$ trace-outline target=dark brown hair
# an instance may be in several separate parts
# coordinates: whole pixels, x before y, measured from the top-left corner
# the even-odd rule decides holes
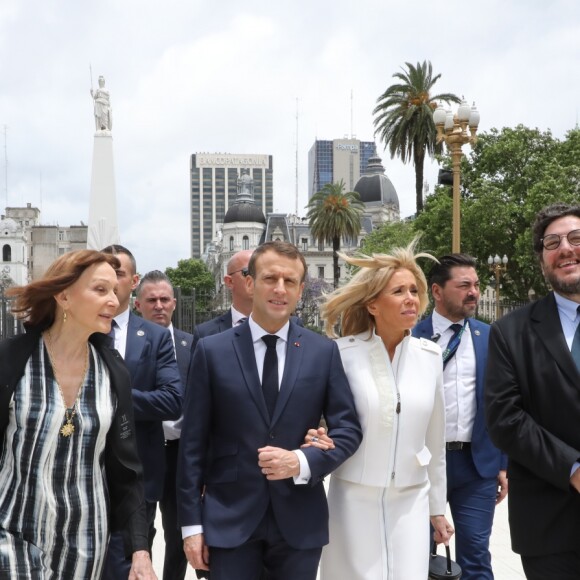
[[[442,256],[438,258],[436,263],[431,268],[429,276],[429,285],[431,288],[434,283],[443,288],[445,286],[446,282],[450,280],[452,276],[451,270],[456,267],[467,267],[476,268],[476,262],[475,258],[467,254],[459,253],[455,253]]]
[[[535,222],[532,229],[533,243],[534,252],[541,258],[543,251],[543,245],[542,240],[546,229],[552,222],[563,217],[570,216],[575,216],[580,218],[580,205],[574,205],[558,202],[545,207],[537,214]]]
[[[255,279],[256,273],[256,262],[260,256],[268,251],[272,251],[280,255],[293,260],[299,260],[303,266],[303,274],[301,280],[303,283],[307,272],[307,265],[304,257],[294,244],[277,240],[264,243],[257,247],[254,251],[250,259],[248,266],[248,275]]]
[[[130,261],[133,271],[129,274],[134,275],[137,273],[136,261],[134,255],[125,247],[119,244],[112,244],[102,249],[101,252],[114,255],[123,254],[127,255]]]
[[[6,295],[15,299],[10,310],[19,317],[25,320],[26,327],[37,327],[44,329],[48,327],[54,322],[56,309],[55,296],[72,285],[79,279],[86,269],[96,264],[107,263],[116,271],[120,266],[118,258],[113,255],[91,250],[79,250],[64,254],[51,264],[41,279],[32,282],[25,286],[7,289]]]

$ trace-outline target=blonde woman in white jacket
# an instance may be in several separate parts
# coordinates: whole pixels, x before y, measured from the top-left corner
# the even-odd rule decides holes
[[[409,333],[427,304],[427,285],[424,274],[415,261],[417,257],[432,257],[427,254],[414,255],[414,243],[408,247],[393,250],[392,255],[378,255],[357,259],[340,256],[346,261],[361,268],[348,284],[328,296],[322,310],[328,335],[334,336],[334,329],[340,321],[343,337],[338,339],[342,360],[354,397],[363,432],[363,441],[357,452],[333,473],[329,486],[330,542],[323,550],[321,580],[422,580],[427,578],[430,540],[429,521],[434,526],[436,542],[447,542],[454,531],[445,518],[446,485],[444,437],[445,428],[441,349],[431,341],[413,338]]]

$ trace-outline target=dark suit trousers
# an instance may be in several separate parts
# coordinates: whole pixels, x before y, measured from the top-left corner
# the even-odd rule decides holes
[[[125,554],[123,537],[121,532],[113,532],[110,537],[103,575],[102,578],[108,580],[127,580],[130,571],[132,560],[131,558],[126,558]],[[157,503],[145,501],[147,520],[149,527],[149,549],[151,550],[155,533],[154,523]]]
[[[183,580],[186,572],[187,562],[183,548],[183,541],[177,517],[176,483],[177,461],[179,446],[179,439],[167,441],[165,446],[166,468],[163,497],[159,503],[161,513],[165,544],[165,554],[163,572],[163,580]]]
[[[210,546],[210,564],[212,580],[258,580],[263,577],[272,580],[316,580],[317,572],[322,549],[302,550],[291,548],[282,537],[270,506],[256,530],[245,544],[233,549],[215,548]]]
[[[522,563],[524,572],[528,580],[545,580],[549,579],[560,580],[578,580],[580,577],[580,550],[573,552],[566,552],[533,557],[529,556],[521,556]]]
[[[447,469],[447,496],[455,529],[456,560],[462,569],[462,580],[493,580],[489,543],[495,510],[495,503],[497,495],[497,478],[481,478],[474,465],[470,448],[465,450],[447,451],[446,455]]]

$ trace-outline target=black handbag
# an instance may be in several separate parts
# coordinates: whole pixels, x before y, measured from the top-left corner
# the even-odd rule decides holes
[[[451,559],[449,545],[445,546],[446,552],[446,557],[437,555],[437,544],[433,542],[430,556],[428,580],[459,580],[462,575],[461,567]]]

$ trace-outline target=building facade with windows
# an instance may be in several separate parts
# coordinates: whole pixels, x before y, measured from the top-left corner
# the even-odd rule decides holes
[[[40,210],[28,203],[25,207],[6,207],[6,214],[0,221],[4,228],[2,232],[7,243],[4,243],[2,268],[5,273],[9,267],[12,282],[19,285],[25,284],[42,276],[48,267],[56,258],[72,250],[87,249],[87,226],[83,224],[66,226],[40,224]]]
[[[263,214],[267,215],[273,211],[273,159],[271,155],[249,154],[196,153],[191,155],[190,166],[190,183],[191,257],[199,259],[205,254],[216,237],[227,212],[236,200],[239,180],[243,170],[251,178],[253,185],[253,200]]]
[[[355,185],[365,170],[369,159],[374,156],[376,149],[375,142],[360,141],[353,138],[345,138],[330,140],[316,140],[310,150],[308,162],[309,171],[308,176],[309,198],[323,188],[326,184],[339,182],[343,179],[345,186],[345,191],[353,191]]]

